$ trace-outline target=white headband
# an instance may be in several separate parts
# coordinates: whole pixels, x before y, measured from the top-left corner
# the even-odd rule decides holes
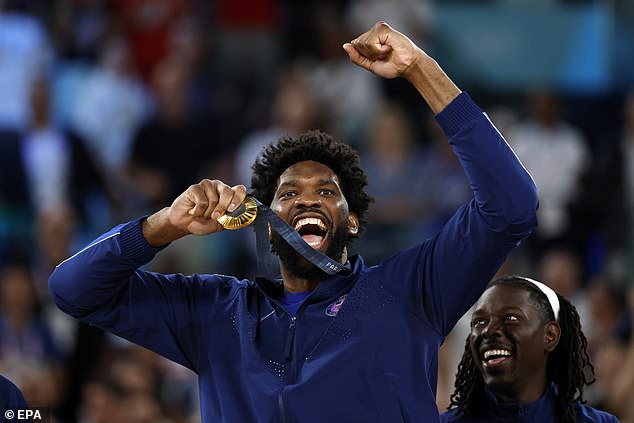
[[[556,320],[558,320],[559,315],[560,305],[557,295],[551,288],[544,284],[538,281],[525,277],[521,279],[523,279],[534,284],[538,288],[545,294],[550,304],[554,314]]]

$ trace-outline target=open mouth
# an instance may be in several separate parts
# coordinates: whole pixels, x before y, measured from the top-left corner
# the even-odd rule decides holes
[[[482,363],[485,368],[492,368],[503,364],[509,360],[512,355],[512,351],[508,349],[504,348],[492,348],[484,351],[482,358]]]
[[[297,231],[307,244],[316,249],[320,249],[323,246],[328,235],[327,227],[322,218],[316,217],[307,217],[299,219],[295,224],[293,228]]]

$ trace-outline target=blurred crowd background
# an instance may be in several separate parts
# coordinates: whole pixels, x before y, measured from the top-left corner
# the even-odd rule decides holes
[[[616,414],[625,422],[634,422],[634,283],[634,2],[623,0],[588,1],[538,0],[309,0],[0,0],[0,371],[20,387],[31,405],[52,407],[60,422],[106,423],[199,422],[196,377],[192,372],[120,339],[74,321],[56,309],[47,290],[47,278],[54,266],[114,225],[167,207],[183,189],[205,177],[249,186],[251,164],[262,147],[282,136],[320,127],[357,148],[369,177],[369,190],[375,197],[369,230],[353,249],[373,265],[397,250],[431,237],[461,203],[473,196],[462,171],[423,101],[405,81],[380,79],[350,64],[340,45],[384,19],[434,56],[453,79],[485,108],[536,181],[540,196],[539,229],[511,256],[501,272],[536,277],[573,301],[580,313],[598,379],[585,393],[590,404]],[[253,231],[246,230],[178,240],[147,267],[161,272],[210,272],[252,277],[256,270]],[[469,325],[461,321],[442,347],[438,406],[446,407]]]

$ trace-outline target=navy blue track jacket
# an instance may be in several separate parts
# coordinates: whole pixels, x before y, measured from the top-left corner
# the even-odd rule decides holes
[[[557,391],[554,385],[550,384],[542,396],[537,400],[528,404],[503,403],[498,401],[494,394],[485,388],[475,405],[474,415],[470,416],[461,413],[455,408],[442,414],[441,423],[554,423],[558,421],[556,406],[557,400]],[[616,417],[606,412],[595,409],[577,401],[573,406],[577,423],[620,423]]]
[[[69,314],[146,347],[197,372],[203,422],[365,422],[439,422],[435,398],[439,346],[452,327],[482,293],[486,285],[513,248],[535,228],[538,202],[534,182],[486,115],[463,93],[436,116],[465,170],[474,192],[474,199],[459,209],[438,235],[409,250],[398,253],[377,266],[366,268],[361,257],[350,258],[351,273],[325,278],[291,318],[277,302],[283,288],[263,278],[252,281],[219,275],[165,275],[138,270],[158,252],[144,241],[139,220],[116,227],[58,266],[48,282],[57,305]]]
[[[28,408],[28,405],[22,393],[16,385],[8,379],[3,376],[0,376],[0,422],[12,422],[15,417],[17,421],[18,410],[24,410]],[[11,410],[14,414],[7,414],[7,410]]]

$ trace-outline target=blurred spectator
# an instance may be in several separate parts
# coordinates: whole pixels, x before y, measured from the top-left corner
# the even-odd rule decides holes
[[[47,74],[53,57],[46,31],[38,20],[14,8],[17,2],[6,0],[0,3],[0,58],[0,89],[4,100],[0,102],[0,131],[10,131],[19,132],[27,128],[30,119],[29,90],[33,80],[43,74]]]
[[[55,126],[50,117],[50,93],[48,81],[39,78],[30,86],[31,96],[32,123],[22,142],[22,159],[27,176],[28,186],[38,225],[37,237],[47,272],[68,256],[76,224],[90,220],[91,206],[90,201],[95,199],[95,195],[101,195],[104,199],[109,195],[103,177],[80,139]]]
[[[624,287],[618,278],[608,273],[602,273],[594,277],[590,282],[586,293],[588,309],[585,315],[586,329],[588,336],[588,350],[595,365],[597,383],[588,387],[588,401],[622,418],[622,411],[614,402],[614,382],[620,378],[620,374],[625,370],[624,366],[626,351],[625,345],[627,341],[620,340],[615,337],[621,317],[625,309]]]
[[[155,382],[154,396],[159,399],[165,415],[177,422],[184,421],[199,411],[197,375],[189,369],[172,361],[168,360],[149,350],[126,342],[126,351],[129,359],[145,365],[147,369],[153,372],[152,378]],[[146,396],[151,391],[146,391]]]
[[[398,104],[386,103],[378,108],[367,131],[368,143],[360,152],[362,162],[368,177],[368,193],[376,199],[370,210],[370,218],[372,222],[363,238],[355,247],[355,251],[358,249],[369,263],[375,263],[387,257],[386,252],[394,249],[404,249],[416,243],[416,234],[411,225],[419,221],[424,207],[416,182],[411,180],[411,176],[420,172],[421,162],[420,148],[415,142],[416,137],[407,116]]]
[[[539,280],[547,281],[548,286],[556,292],[568,298],[578,310],[585,312],[585,308],[579,308],[575,301],[575,297],[579,295],[582,287],[583,277],[583,272],[582,265],[579,259],[575,256],[573,252],[562,248],[550,250],[544,254],[538,266]]]
[[[150,98],[148,92],[135,73],[131,53],[124,39],[114,36],[105,42],[98,66],[93,69],[83,82],[81,91],[77,96],[74,110],[71,120],[71,125],[86,141],[92,154],[99,159],[101,167],[109,171],[112,178],[120,174],[123,166],[129,158],[132,137],[150,113]]]
[[[27,401],[31,406],[54,407],[60,399],[61,387],[63,383],[63,372],[60,353],[54,344],[50,331],[40,312],[40,306],[34,283],[28,262],[20,259],[4,264],[0,270],[0,373],[12,379],[20,386]]]
[[[618,386],[617,381],[621,382],[625,382],[624,372],[634,370],[628,362],[628,350],[627,346],[613,339],[609,339],[595,354],[595,364],[597,383],[596,390],[600,391],[599,398],[594,399],[600,407],[620,417],[622,422],[632,422],[631,410],[627,410],[632,401],[626,400],[627,395],[623,396],[623,386]],[[626,386],[629,391],[627,394],[631,395],[631,390],[634,386],[632,383],[632,377],[628,375]],[[626,413],[630,414],[630,419],[625,418]]]
[[[225,145],[224,140],[216,135],[213,123],[208,121],[202,122],[191,116],[188,106],[187,88],[191,77],[191,69],[180,61],[178,57],[168,57],[157,66],[153,79],[153,87],[156,94],[158,106],[157,116],[143,125],[134,138],[131,158],[127,173],[145,201],[144,210],[161,208],[174,198],[190,185],[198,181],[204,165],[213,160],[220,160],[230,146]]]
[[[320,51],[320,55],[307,63],[306,69],[311,89],[314,95],[323,106],[322,111],[326,119],[330,119],[332,129],[336,134],[348,143],[354,145],[360,143],[360,139],[364,134],[381,101],[381,84],[380,79],[358,67],[350,66],[349,60],[342,49],[342,41],[350,41],[354,33],[348,29],[335,9],[326,3],[317,9],[315,18],[318,25],[318,36]]]
[[[188,0],[112,0],[113,5],[120,20],[120,25],[125,34],[131,49],[131,54],[134,59],[136,67],[144,79],[148,81],[152,78],[156,67],[166,56],[168,52],[169,37],[170,30],[173,24],[178,21],[180,17],[189,12],[192,6],[192,1]]]
[[[602,141],[597,164],[594,169],[594,180],[591,204],[597,212],[596,217],[605,239],[610,254],[607,265],[620,267],[622,272],[627,272],[631,274],[634,269],[634,89],[628,92],[623,102],[623,125],[614,134],[612,128],[606,129],[608,133]]]
[[[582,261],[577,257],[573,251],[563,248],[554,248],[544,253],[537,266],[537,280],[543,281],[552,289],[559,294],[567,298],[577,309],[584,332],[588,338],[592,338],[592,322],[589,313],[588,300],[584,289],[584,274]]]
[[[188,99],[188,107],[191,113],[197,118],[206,118],[213,113],[227,113],[226,104],[217,105],[217,91],[223,82],[218,76],[218,70],[212,67],[211,53],[206,39],[207,35],[199,17],[191,16],[184,16],[172,25],[168,41],[168,56],[176,57],[183,67],[188,69],[191,74],[189,84],[185,89]],[[227,125],[226,131],[236,130],[232,127]],[[230,120],[231,116],[227,116],[226,121]]]
[[[163,414],[159,403],[156,398],[144,393],[133,393],[126,397],[123,402],[122,407],[125,411],[124,421],[127,423],[166,423],[171,422]]]
[[[131,349],[115,350],[107,350],[102,357],[102,365],[98,369],[93,380],[84,386],[79,421],[89,423],[155,423],[172,422],[167,417],[157,397],[158,377],[157,369],[153,367],[157,362],[152,352],[149,360],[147,355],[137,355],[135,351],[140,347],[132,347]],[[181,409],[180,419],[184,414]]]
[[[397,103],[387,103],[378,109],[368,132],[370,143],[362,152],[362,158],[369,180],[368,190],[376,199],[370,211],[372,224],[359,245],[368,260],[382,258],[386,234],[392,234],[387,244],[404,248],[435,235],[460,206],[471,198],[472,193],[463,171],[448,142],[437,123],[428,115],[429,142],[421,146],[417,141],[418,137],[406,111]],[[382,243],[374,243],[374,237],[382,238]],[[415,181],[409,177],[413,174],[419,174]]]
[[[408,116],[398,103],[384,103],[377,111],[367,133],[369,144],[361,149],[361,158],[369,178],[368,192],[375,197],[375,203],[370,210],[371,223],[365,236],[355,248],[360,250],[369,262],[384,258],[385,245],[395,248],[406,248],[434,235],[461,204],[470,198],[471,192],[465,176],[448,143],[435,123],[431,121],[431,142],[422,148],[417,141],[418,137]],[[413,174],[420,175],[414,180],[410,179]]]
[[[299,67],[295,67],[280,77],[277,90],[271,108],[270,125],[266,128],[252,132],[242,141],[236,153],[236,160],[235,169],[236,183],[240,183],[250,187],[251,167],[262,148],[285,135],[295,136],[310,129],[320,127],[318,120],[318,108],[314,97],[308,87]]]
[[[47,82],[39,79],[31,87],[31,102],[33,114],[32,128],[27,132],[22,142],[22,158],[27,175],[31,201],[35,210],[38,226],[37,242],[43,254],[47,269],[51,269],[69,255],[74,217],[70,201],[71,163],[71,149],[70,140],[49,122],[48,103],[49,99]]]
[[[634,319],[634,287],[630,287],[627,297],[627,308],[624,314],[629,325],[630,331],[627,337],[620,338],[617,336],[613,336],[600,344],[595,354],[596,358],[595,363],[597,379],[597,389],[600,393],[600,405],[618,416],[625,423],[634,422],[634,404],[631,400],[631,395],[634,390],[634,337],[631,330]]]
[[[32,241],[33,214],[30,205],[30,196],[26,173],[22,159],[21,144],[21,139],[19,134],[15,132],[0,131],[0,262],[4,257],[6,250],[17,244],[25,244],[30,245]]]
[[[508,138],[516,153],[536,182],[540,198],[540,207],[538,211],[539,225],[531,240],[536,255],[545,248],[563,241],[568,231],[574,230],[569,225],[571,219],[568,208],[571,202],[580,194],[579,187],[581,179],[590,168],[591,159],[586,141],[578,130],[566,123],[561,116],[559,99],[554,93],[546,91],[533,91],[528,94],[527,100],[530,113],[530,117],[521,123],[509,133]]]
[[[213,136],[219,144],[234,145],[252,128],[252,123],[261,124],[267,114],[259,97],[247,98],[251,93],[246,85],[250,85],[250,80],[240,85],[233,80],[235,75],[224,75],[217,49],[216,38],[212,35],[214,28],[209,26],[205,15],[185,15],[173,24],[170,31],[167,57],[180,63],[183,69],[187,69],[188,78],[184,88],[188,113],[193,121],[208,121],[213,128]],[[274,74],[268,74],[268,79],[274,79]]]
[[[321,20],[314,18],[323,12],[322,10],[327,9],[339,19],[344,18],[351,2],[350,0],[305,0],[301,2],[290,0],[280,0],[283,6],[282,21],[281,22],[285,57],[288,62],[294,62],[302,58],[311,57],[318,57],[321,49],[320,32]],[[350,31],[351,34],[355,33]]]
[[[273,88],[271,75],[276,75],[280,65],[281,56],[279,34],[279,25],[281,14],[279,0],[244,0],[237,2],[230,0],[217,0],[213,5],[214,24],[216,45],[215,60],[216,66],[220,70],[222,78],[246,87],[250,91],[252,96],[270,94]]]
[[[602,273],[591,280],[587,290],[588,316],[586,316],[589,324],[589,352],[593,356],[604,346],[608,344],[615,333],[619,319],[625,307],[624,291],[622,286],[611,277]]]
[[[36,19],[22,12],[15,1],[2,1],[0,5],[0,58],[0,90],[4,99],[0,104],[0,210],[2,210],[0,233],[2,248],[20,234],[20,228],[25,232],[23,219],[28,211],[29,194],[20,149],[22,131],[28,127],[30,116],[29,91],[32,80],[48,70],[47,66],[51,56],[44,28]]]
[[[124,411],[122,405],[122,398],[123,396],[118,387],[99,381],[91,381],[82,386],[82,394],[83,400],[80,406],[80,416],[78,421],[81,423],[117,423],[124,422]]]
[[[422,207],[416,192],[412,193],[413,182],[410,178],[411,171],[420,168],[420,148],[416,141],[417,137],[402,107],[395,103],[384,103],[377,111],[367,132],[368,144],[363,150],[362,160],[367,170],[371,195],[378,197],[371,211],[373,222],[383,223],[396,222],[412,216],[418,217]]]
[[[155,394],[158,384],[157,375],[152,367],[152,361],[143,361],[134,356],[126,354],[125,356],[108,363],[109,377],[113,378],[124,391],[131,394],[147,394],[151,395]]]

